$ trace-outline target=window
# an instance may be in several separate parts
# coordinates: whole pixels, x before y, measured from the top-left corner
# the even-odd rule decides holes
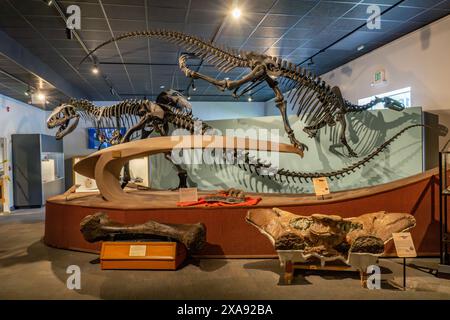
[[[363,105],[368,103],[377,97],[381,98],[384,97],[389,97],[398,101],[402,103],[407,107],[411,107],[411,87],[407,87],[402,89],[401,89],[381,94],[376,95],[374,96],[361,99],[357,100],[359,105]],[[384,109],[384,104],[380,103],[371,108],[373,109],[371,110],[380,109]]]

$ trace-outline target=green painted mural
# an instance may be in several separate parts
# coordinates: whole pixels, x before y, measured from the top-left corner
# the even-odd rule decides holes
[[[290,117],[291,124],[299,139],[309,147],[303,159],[295,155],[289,154],[276,154],[279,159],[279,167],[297,171],[310,172],[328,172],[338,170],[355,162],[371,152],[402,129],[410,125],[422,123],[422,111],[420,107],[413,107],[400,112],[385,109],[366,112],[350,115],[349,124],[347,130],[350,144],[358,154],[358,158],[350,158],[346,156],[346,149],[339,145],[338,135],[339,127],[325,128],[319,132],[316,138],[309,138],[302,130],[303,126],[297,117]],[[356,171],[352,174],[338,180],[330,181],[330,188],[332,192],[376,185],[389,182],[423,172],[423,155],[422,128],[416,127],[407,131],[391,144],[388,148],[363,168]],[[265,177],[260,177],[245,171],[234,165],[220,165],[192,164],[184,167],[188,171],[190,185],[203,189],[224,189],[232,187],[254,192],[299,193],[312,193],[312,183],[275,182]],[[284,132],[281,117],[276,116],[253,118],[209,121],[208,124],[227,135],[244,136],[266,140],[268,136],[261,129],[265,129],[269,137],[275,137],[269,133],[280,134],[279,141],[289,143],[289,139]],[[178,185],[178,177],[170,162],[162,156],[154,156],[150,159],[151,177],[151,188],[164,189],[173,188]]]

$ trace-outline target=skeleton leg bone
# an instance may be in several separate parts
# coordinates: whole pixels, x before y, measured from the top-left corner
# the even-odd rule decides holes
[[[337,117],[337,122],[340,122],[341,126],[340,137],[339,137],[341,144],[342,144],[347,148],[350,157],[357,157],[357,155],[353,149],[350,146],[347,141],[346,136],[346,131],[347,123],[345,117],[345,115],[341,113],[339,113]]]

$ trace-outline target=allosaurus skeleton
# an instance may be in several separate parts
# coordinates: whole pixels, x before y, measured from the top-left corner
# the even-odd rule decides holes
[[[179,65],[184,74],[193,79],[201,79],[207,81],[221,90],[233,90],[234,97],[241,97],[262,84],[266,84],[274,91],[276,104],[282,116],[285,131],[289,138],[291,143],[302,151],[308,148],[305,144],[298,141],[287,117],[287,103],[280,86],[289,91],[288,98],[296,114],[306,125],[303,130],[311,137],[315,136],[318,130],[326,126],[334,126],[340,122],[340,142],[347,148],[350,157],[357,155],[347,142],[346,133],[347,122],[345,115],[370,109],[378,103],[384,103],[385,107],[398,111],[404,110],[404,106],[399,102],[388,97],[376,98],[369,103],[359,106],[348,101],[343,98],[338,86],[331,87],[320,78],[311,72],[290,62],[279,58],[253,52],[240,51],[217,46],[208,41],[176,31],[158,30],[147,30],[126,33],[106,41],[95,48],[82,60],[80,64],[99,49],[111,43],[130,38],[147,37],[164,40],[185,48],[190,53],[179,56]],[[217,67],[219,71],[226,73],[236,68],[249,68],[251,71],[238,80],[219,80],[189,69],[187,61],[191,55]]]
[[[201,131],[201,134],[214,134],[214,128],[197,118],[193,117],[190,103],[179,93],[173,90],[169,90],[160,94],[155,102],[147,100],[129,100],[107,107],[98,107],[86,100],[73,100],[54,109],[46,122],[49,129],[59,127],[55,137],[60,140],[76,128],[80,119],[93,122],[96,127],[117,127],[117,133],[122,126],[128,129],[122,138],[118,132],[115,141],[111,141],[112,144],[127,142],[133,139],[146,138],[155,131],[161,135],[169,135],[169,124],[176,129],[184,129],[192,134],[196,131]],[[325,177],[330,179],[344,177],[365,165],[371,160],[378,155],[403,133],[411,128],[423,126],[418,123],[404,128],[369,154],[360,160],[340,170],[329,172],[314,172],[308,173],[288,170],[283,168],[275,168],[269,163],[253,156],[248,151],[240,150],[230,154],[222,155],[233,164],[237,164],[240,168],[253,174],[262,175],[280,182],[298,179],[299,183],[309,181],[314,178]],[[180,178],[180,187],[187,187],[186,181],[187,173],[181,166],[174,164]],[[124,172],[124,187],[129,180],[129,172]],[[166,159],[171,160],[167,153]]]

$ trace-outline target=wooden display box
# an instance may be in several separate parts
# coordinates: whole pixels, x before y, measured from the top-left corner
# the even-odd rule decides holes
[[[150,270],[176,270],[186,258],[187,251],[184,245],[174,242],[103,242],[100,257],[102,270],[117,269]]]

